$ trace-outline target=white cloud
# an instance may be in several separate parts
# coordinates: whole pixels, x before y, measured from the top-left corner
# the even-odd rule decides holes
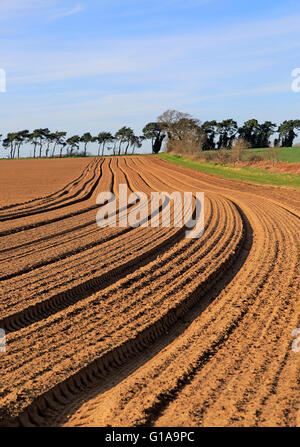
[[[190,83],[200,84],[204,81],[215,80],[249,72],[268,71],[273,77],[272,66],[276,65],[276,60],[273,56],[274,48],[270,43],[276,37],[276,42],[284,43],[285,52],[295,47],[295,41],[288,36],[283,40],[283,34],[299,29],[300,15],[282,18],[282,27],[277,26],[278,20],[266,20],[264,24],[255,22],[229,28],[225,27],[217,34],[212,30],[199,33],[162,37],[155,36],[138,40],[134,39],[102,41],[87,41],[73,42],[68,51],[65,43],[64,50],[52,49],[33,50],[30,45],[29,50],[12,50],[2,54],[2,66],[7,68],[9,81],[13,84],[34,84],[92,77],[97,77],[110,75],[120,76],[120,83],[145,82],[171,82],[180,83],[188,79]],[[252,39],[256,38],[258,31],[265,34],[265,47],[260,41],[258,45],[252,43]],[[82,4],[63,14],[66,15],[81,11]],[[255,50],[262,53],[255,54]],[[208,65],[205,60],[210,60]]]
[[[54,19],[58,19],[66,17],[77,14],[83,11],[84,9],[84,5],[82,4],[77,4],[74,8],[64,11],[59,12],[54,15],[53,18]]]
[[[76,4],[73,8],[65,9],[58,9],[64,2],[61,0],[0,0],[0,20],[9,19],[13,19],[17,17],[21,14],[32,13],[33,11],[37,12],[41,12],[41,10],[47,10],[47,15],[55,19],[63,18],[69,16],[82,12],[84,9],[84,5],[81,3]]]
[[[6,54],[2,52],[1,65],[7,69],[10,82],[15,83],[34,84],[72,79],[82,79],[94,76],[119,75],[122,83],[122,76],[131,74],[134,79],[143,76],[144,80],[177,81],[198,79],[200,83],[202,79],[226,77],[245,72],[271,69],[272,65],[276,64],[276,60],[272,56],[277,45],[284,45],[285,52],[295,48],[295,40],[289,37],[298,32],[300,21],[300,15],[296,15],[273,20],[269,19],[262,22],[253,22],[219,29],[217,33],[212,29],[196,33],[168,36],[156,36],[140,39],[114,39],[98,41],[94,40],[65,42],[64,50],[54,49],[48,50],[41,42],[42,50],[34,50],[29,42],[27,51],[25,41],[22,50],[8,49]],[[63,17],[81,12],[83,8],[83,4],[78,4],[75,8],[63,12],[57,13],[56,18]],[[210,60],[208,65],[205,60]]]

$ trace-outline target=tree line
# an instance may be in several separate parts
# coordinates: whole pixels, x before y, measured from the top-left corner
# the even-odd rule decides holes
[[[218,122],[214,120],[210,121],[206,121],[202,123],[197,119],[188,114],[169,109],[158,118],[158,126],[160,130],[167,138],[166,149],[171,150],[176,145],[188,147],[192,147],[196,150],[202,150],[207,151],[211,150],[230,149],[236,140],[243,139],[249,148],[266,148],[271,146],[271,137],[275,136],[273,143],[274,147],[292,147],[298,131],[300,130],[300,120],[284,120],[279,126],[270,121],[260,123],[255,119],[251,119],[247,121],[240,127],[234,119],[228,119]]]
[[[25,130],[8,133],[2,141],[2,145],[9,158],[19,158],[24,144],[31,144],[33,149],[33,157],[46,157],[82,155],[86,157],[89,143],[94,143],[98,145],[98,156],[108,154],[117,155],[134,153],[137,148],[141,148],[143,141],[147,140],[151,141],[152,153],[159,153],[165,140],[167,150],[172,150],[174,144],[193,147],[197,150],[215,150],[231,148],[234,140],[241,138],[252,148],[271,147],[271,137],[276,134],[274,141],[274,146],[289,147],[293,146],[294,140],[297,136],[297,132],[300,128],[300,120],[286,120],[278,126],[270,121],[260,123],[255,119],[248,120],[240,127],[234,119],[228,119],[218,122],[214,120],[202,122],[188,114],[173,110],[168,110],[158,117],[157,121],[148,123],[143,129],[143,134],[139,136],[135,135],[134,131],[129,127],[124,126],[114,134],[104,130],[94,137],[88,132],[81,135],[74,135],[67,138],[67,132],[59,131],[51,132],[48,128],[36,129],[32,132]]]
[[[133,153],[135,149],[141,147],[144,136],[139,136],[135,135],[132,129],[124,126],[113,135],[109,132],[101,132],[97,135],[93,136],[88,132],[81,135],[74,135],[67,138],[67,132],[61,131],[52,132],[47,128],[36,129],[32,132],[25,130],[8,133],[6,137],[2,140],[2,145],[9,158],[19,158],[21,153],[22,146],[26,144],[31,144],[33,149],[32,154],[33,158],[40,157],[68,156],[81,155],[86,156],[89,143],[97,143],[98,147],[97,155],[104,155],[107,148],[113,155],[127,154],[130,147]]]

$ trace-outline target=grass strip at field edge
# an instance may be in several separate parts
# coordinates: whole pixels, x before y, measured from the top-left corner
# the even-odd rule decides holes
[[[175,155],[161,153],[163,154],[157,154],[156,156],[168,162],[191,169],[203,172],[210,175],[214,175],[223,178],[255,184],[259,184],[286,187],[296,189],[300,189],[300,175],[284,174],[271,172],[264,170],[245,167],[241,168],[240,167],[236,168],[225,165],[217,165],[213,163],[201,162]]]

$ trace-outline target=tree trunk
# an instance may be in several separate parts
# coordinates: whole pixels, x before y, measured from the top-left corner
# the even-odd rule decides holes
[[[162,144],[163,141],[165,137],[164,135],[160,135],[159,137],[158,135],[154,143],[153,148],[153,152],[156,153],[160,152]]]
[[[54,157],[55,150],[56,148],[57,142],[55,142],[52,152],[51,157]]]
[[[50,147],[50,142],[48,142],[46,149],[46,158],[47,158],[49,153]]]

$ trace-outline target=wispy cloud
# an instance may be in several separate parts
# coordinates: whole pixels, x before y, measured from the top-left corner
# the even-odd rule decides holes
[[[82,12],[84,10],[84,6],[81,2],[72,7],[62,9],[61,7],[63,2],[60,0],[0,0],[0,19],[8,18],[9,19],[13,19],[22,14],[33,13],[31,12],[36,11],[47,10],[47,14],[54,19],[58,19],[66,17]]]
[[[63,11],[56,13],[53,17],[53,19],[59,19],[73,15],[77,14],[81,12],[85,9],[83,4],[79,3],[81,4],[78,4],[74,7],[71,9]]]
[[[294,51],[295,43],[288,33],[293,34],[299,29],[300,15],[291,17],[282,17],[280,27],[278,19],[261,22],[246,23],[232,27],[223,27],[217,35],[214,30],[173,36],[153,36],[137,40],[132,38],[103,40],[91,40],[72,42],[72,46],[65,45],[63,50],[57,49],[45,50],[41,49],[25,51],[27,56],[23,56],[24,51],[10,51],[3,55],[3,61],[11,72],[9,79],[12,83],[25,84],[33,84],[111,75],[120,76],[120,82],[125,83],[127,74],[135,82],[139,83],[141,76],[144,82],[172,82],[181,83],[189,79],[189,83],[200,84],[204,81],[215,82],[221,78],[228,78],[252,72],[268,72],[272,81],[272,67],[276,66],[278,60],[274,58],[274,50],[280,45],[284,45],[285,54],[290,50]],[[82,5],[79,4],[74,8],[55,17],[63,17],[82,11]],[[264,33],[264,44],[259,40],[257,44],[253,42],[259,32]]]

